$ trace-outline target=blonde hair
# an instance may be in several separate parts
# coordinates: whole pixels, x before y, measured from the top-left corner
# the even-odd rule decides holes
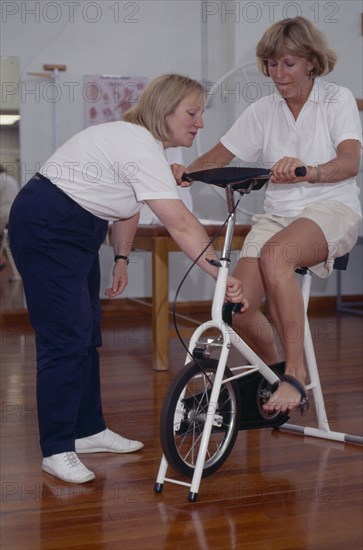
[[[269,76],[268,64],[268,60],[279,57],[283,52],[288,52],[299,57],[306,58],[312,63],[313,67],[310,73],[311,77],[327,74],[332,71],[336,63],[337,59],[336,53],[330,48],[323,33],[310,21],[303,17],[297,17],[293,19],[288,18],[277,22],[267,29],[257,45],[256,52],[259,68],[265,76]]]
[[[206,91],[202,85],[197,81],[182,75],[174,74],[165,74],[154,79],[145,89],[141,95],[137,104],[129,110],[124,113],[123,118],[124,121],[140,125],[148,129],[155,138],[162,141],[170,139],[170,132],[166,120],[166,116],[174,112],[181,101],[189,94],[196,93],[206,99]]]

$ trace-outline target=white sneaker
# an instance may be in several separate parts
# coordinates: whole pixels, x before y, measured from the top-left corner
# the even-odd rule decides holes
[[[136,451],[140,449],[145,445],[138,441],[129,440],[119,435],[108,429],[88,437],[81,438],[75,440],[76,453],[94,453],[101,452],[124,453],[128,453]]]
[[[95,475],[92,471],[88,470],[80,460],[75,452],[65,452],[63,453],[55,454],[51,456],[43,458],[42,465],[42,470],[64,481],[74,483],[84,483],[94,479]]]

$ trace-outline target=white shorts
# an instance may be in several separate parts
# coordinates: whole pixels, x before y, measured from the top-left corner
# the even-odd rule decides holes
[[[256,258],[260,257],[261,250],[264,244],[271,239],[274,235],[297,219],[302,218],[312,219],[322,230],[328,244],[328,256],[325,262],[318,264],[310,269],[321,278],[327,278],[332,272],[335,258],[342,256],[351,250],[357,241],[362,217],[348,207],[338,202],[332,201],[326,201],[324,202],[317,202],[304,209],[302,213],[295,217],[284,217],[271,214],[258,214],[253,217],[251,229],[245,240],[240,257],[247,257]]]

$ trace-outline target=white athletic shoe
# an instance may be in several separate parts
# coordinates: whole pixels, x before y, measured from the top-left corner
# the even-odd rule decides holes
[[[101,452],[124,453],[129,453],[134,452],[140,449],[144,446],[142,442],[127,439],[119,435],[108,429],[88,437],[81,438],[75,440],[75,448],[77,453],[96,453]]]
[[[94,479],[95,475],[92,471],[88,470],[80,460],[75,452],[65,452],[63,453],[55,454],[51,456],[43,458],[42,465],[42,470],[64,481],[72,483],[84,483]]]

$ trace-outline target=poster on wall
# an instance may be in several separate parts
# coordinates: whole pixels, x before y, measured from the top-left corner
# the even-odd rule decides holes
[[[86,127],[107,122],[120,120],[123,113],[136,103],[140,94],[146,86],[148,81],[147,77],[126,77],[110,75],[86,75],[84,78],[83,94],[85,107],[85,123]]]

